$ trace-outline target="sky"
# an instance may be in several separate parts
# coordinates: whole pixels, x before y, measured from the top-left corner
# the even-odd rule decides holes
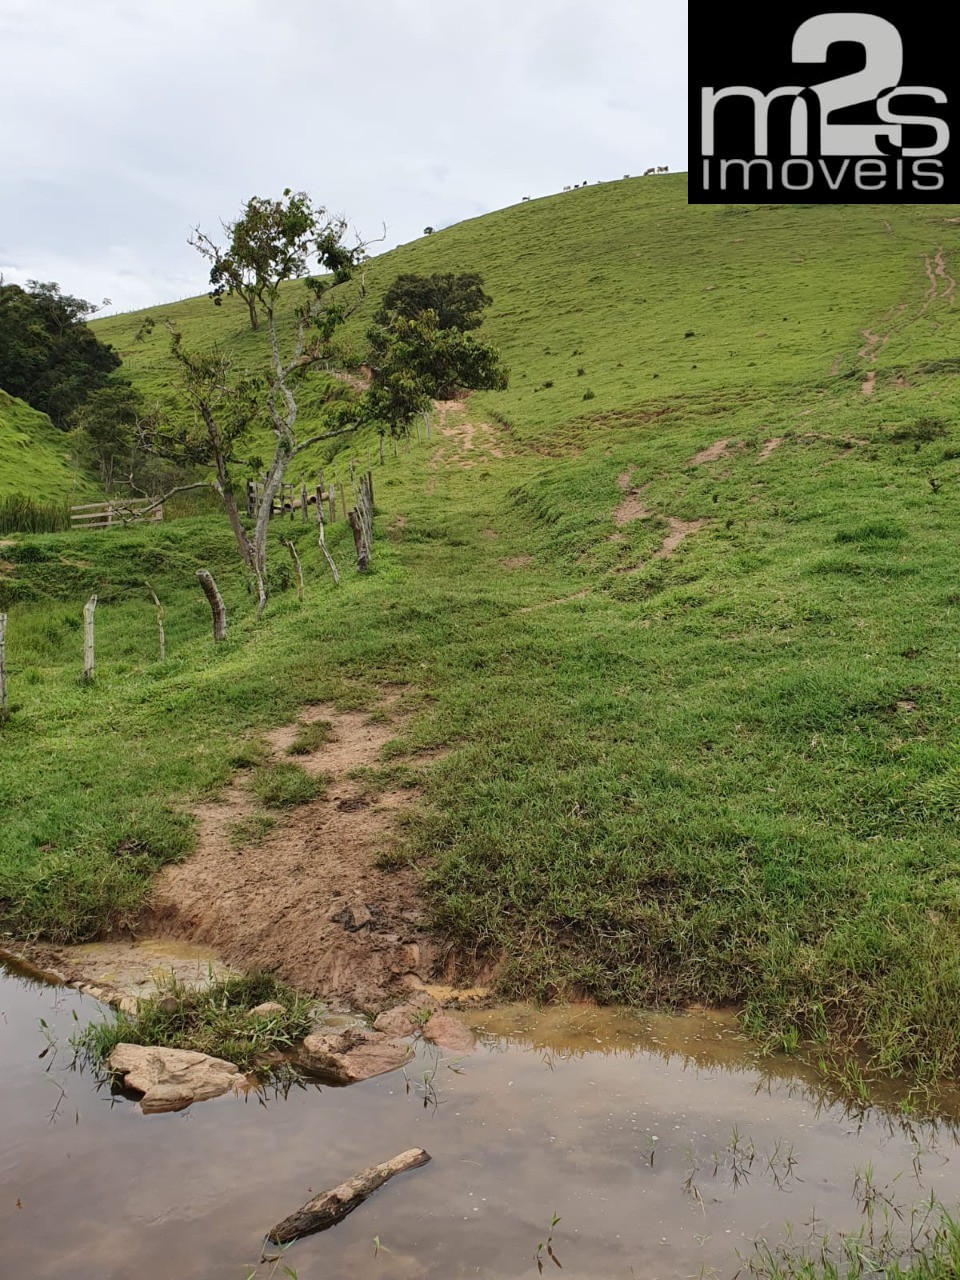
[[[66,292],[98,303],[109,297],[108,311],[129,310],[204,292],[208,268],[186,241],[194,225],[217,237],[251,195],[279,197],[284,189],[305,190],[332,213],[343,214],[366,242],[376,253],[445,226],[577,183],[614,179],[657,165],[686,169],[686,6],[639,0],[244,0],[0,0],[0,272],[7,281],[56,280]]]

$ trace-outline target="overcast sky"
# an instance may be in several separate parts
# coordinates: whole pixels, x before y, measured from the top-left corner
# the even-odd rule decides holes
[[[686,6],[638,0],[153,0],[0,0],[0,270],[8,281],[55,280],[68,292],[124,310],[203,292],[208,278],[202,261],[185,241],[193,224],[216,233],[250,195],[279,196],[285,186],[308,190],[317,202],[345,215],[366,239],[388,230],[384,248],[416,238],[427,224],[440,227],[578,182],[614,178],[658,164],[686,168]]]

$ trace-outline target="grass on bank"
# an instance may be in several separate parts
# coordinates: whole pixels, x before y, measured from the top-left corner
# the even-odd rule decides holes
[[[243,1071],[265,1076],[277,1066],[278,1057],[296,1048],[310,1030],[314,1020],[311,1001],[297,995],[270,974],[254,973],[214,983],[201,990],[192,990],[174,979],[150,998],[140,1001],[136,1016],[114,1011],[106,1021],[90,1024],[75,1036],[72,1042],[79,1056],[102,1068],[117,1044],[125,1043],[148,1046],[189,1049],[233,1062]],[[282,1010],[253,1015],[251,1010],[268,1001],[282,1006]]]
[[[25,538],[3,551],[13,718],[0,732],[0,918],[10,931],[85,938],[136,912],[152,869],[190,849],[189,803],[226,783],[242,745],[312,701],[374,709],[384,687],[403,689],[402,708],[417,712],[386,762],[413,748],[449,748],[429,769],[424,807],[405,822],[403,859],[421,867],[436,926],[461,955],[499,960],[502,992],[547,997],[564,989],[637,1004],[738,1003],[748,1028],[784,1045],[856,1045],[875,1069],[933,1080],[960,1072],[960,589],[954,567],[960,535],[960,385],[951,353],[960,338],[960,311],[944,295],[925,305],[924,253],[943,243],[949,267],[958,240],[942,209],[691,209],[680,204],[678,184],[594,187],[437,234],[376,267],[467,265],[485,272],[515,378],[508,393],[473,398],[468,416],[496,431],[497,458],[479,427],[470,451],[443,437],[377,467],[374,572],[356,576],[344,523],[328,532],[344,581],[334,589],[309,526],[286,524],[304,560],[308,598],[298,606],[280,548],[273,546],[274,598],[259,627],[222,520],[212,516],[130,531]],[[231,612],[229,639],[214,649],[194,570],[213,568]],[[78,685],[82,601],[98,589],[98,679],[89,690]],[[622,473],[642,488],[647,517],[616,527]],[[145,578],[164,600],[169,657],[161,668]],[[668,560],[653,558],[673,520],[701,522]],[[858,356],[865,328],[891,334],[874,363]],[[160,348],[147,348],[130,368],[163,379]],[[204,300],[182,306],[212,333],[217,311]],[[696,453],[721,438],[732,443],[716,461],[693,465]],[[859,391],[865,368],[877,370],[872,396]]]

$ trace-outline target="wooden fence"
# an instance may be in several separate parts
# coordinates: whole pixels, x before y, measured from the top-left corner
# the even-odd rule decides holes
[[[136,523],[142,520],[162,521],[164,517],[163,504],[157,504],[155,499],[144,498],[140,499],[116,499],[104,502],[71,506],[70,510],[71,528],[98,529],[120,524]]]

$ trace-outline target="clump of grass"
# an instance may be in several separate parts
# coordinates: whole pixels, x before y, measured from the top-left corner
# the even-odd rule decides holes
[[[867,1213],[868,1226],[859,1232],[834,1240],[827,1236],[803,1250],[783,1245],[773,1248],[765,1242],[757,1242],[754,1253],[740,1273],[762,1280],[873,1280],[881,1276],[894,1280],[954,1280],[960,1273],[960,1225],[941,1204],[928,1202],[911,1214],[909,1242],[895,1236],[889,1223],[881,1217],[875,1219],[876,1205],[875,1201]],[[877,1189],[867,1186],[867,1195],[875,1194]]]
[[[263,813],[256,813],[246,818],[233,823],[230,830],[230,842],[233,847],[239,849],[259,844],[268,833],[276,824],[276,817]]]
[[[326,785],[326,779],[310,777],[301,766],[289,761],[281,761],[257,768],[252,775],[252,789],[261,803],[270,808],[291,808],[307,802],[317,797]]]
[[[947,428],[942,419],[934,417],[921,417],[912,422],[898,427],[889,434],[889,439],[896,442],[908,442],[927,443],[947,435]]]
[[[289,1052],[308,1034],[313,1021],[311,1001],[297,994],[271,974],[254,973],[221,981],[200,990],[189,989],[175,978],[139,1006],[136,1016],[114,1011],[106,1021],[90,1024],[71,1040],[77,1055],[97,1067],[104,1065],[115,1046],[122,1043],[194,1050],[231,1061],[244,1071],[267,1077],[278,1056]],[[252,1017],[250,1010],[267,1001],[282,1005],[282,1011]]]
[[[70,517],[69,508],[66,504],[39,501],[25,495],[13,494],[0,498],[0,534],[19,533],[41,533],[60,532],[70,528]]]
[[[261,738],[252,738],[240,743],[229,759],[230,767],[235,770],[253,768],[263,765],[267,757],[267,747]]]
[[[287,749],[287,755],[307,755],[311,754],[329,740],[332,728],[332,722],[325,720],[319,720],[298,726],[297,736]]]

